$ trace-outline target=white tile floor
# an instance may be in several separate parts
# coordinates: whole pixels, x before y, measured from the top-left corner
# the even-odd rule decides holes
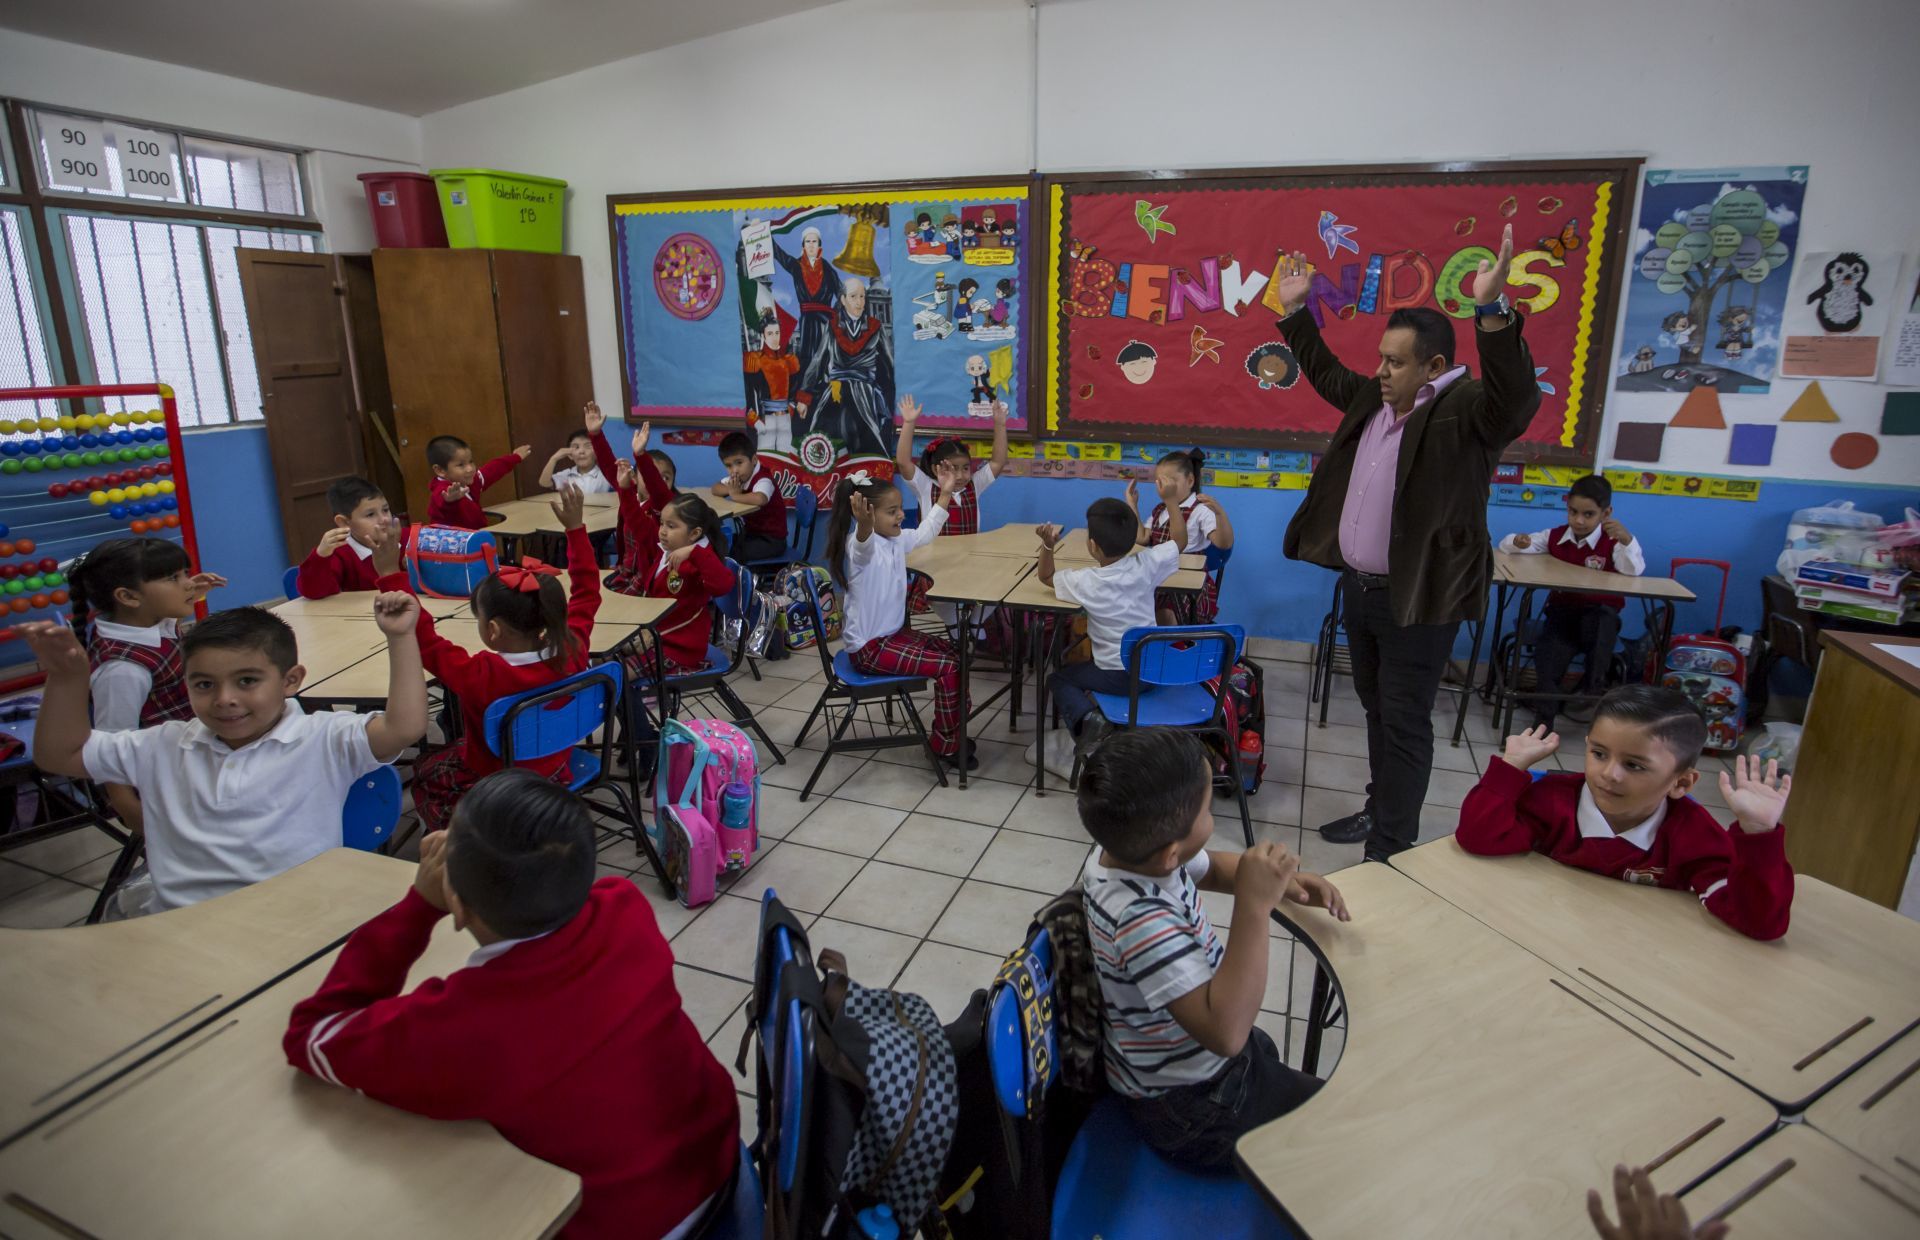
[[[919,992],[948,1020],[961,1012],[974,989],[990,984],[1002,955],[1020,943],[1033,911],[1074,878],[1090,844],[1064,788],[1038,796],[1021,752],[1033,735],[1030,714],[1012,734],[1000,709],[974,724],[982,764],[967,790],[937,787],[923,756],[907,750],[834,757],[808,801],[798,797],[824,743],[819,729],[780,766],[762,756],[761,850],[753,867],[703,910],[688,910],[665,897],[630,843],[614,842],[601,852],[602,873],[628,877],[647,896],[676,953],[678,983],[688,1011],[724,1063],[732,1064],[750,982],[760,892],[771,886],[808,927],[815,947],[842,950],[857,981]],[[1301,853],[1307,868],[1330,873],[1360,862],[1361,845],[1330,845],[1313,828],[1360,808],[1367,779],[1363,719],[1349,680],[1337,678],[1325,728],[1306,695],[1305,645],[1256,642],[1254,652],[1267,669],[1268,779],[1249,805],[1259,840],[1278,840]],[[73,926],[86,916],[116,848],[106,836],[87,830],[0,854],[0,927]],[[1462,744],[1449,746],[1453,697],[1443,694],[1436,713],[1435,769],[1421,825],[1422,841],[1452,833],[1462,798],[1496,748],[1485,708],[1475,700]],[[819,694],[820,663],[811,651],[763,667],[764,680],[735,682],[776,740],[786,748]],[[1301,1056],[1313,963],[1302,947],[1273,953],[1263,1023],[1292,1063]],[[1236,808],[1228,799],[1216,804],[1215,848],[1243,847]],[[1709,760],[1697,796],[1718,807],[1717,765]],[[1223,931],[1230,919],[1230,900],[1209,895],[1210,910]],[[982,672],[974,683],[979,699],[1005,678]],[[1323,1073],[1339,1050],[1336,1031],[1321,1062]],[[1561,765],[1578,770],[1579,753],[1569,744]],[[751,1101],[743,1096],[743,1125],[752,1124]]]

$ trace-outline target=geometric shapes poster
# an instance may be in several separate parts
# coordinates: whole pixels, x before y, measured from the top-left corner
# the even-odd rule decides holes
[[[1694,389],[1685,397],[1679,410],[1668,424],[1673,427],[1703,429],[1725,429],[1727,425],[1721,411],[1717,389],[1712,386],[1703,385]]]
[[[1280,315],[1274,285],[1277,259],[1299,250],[1311,260],[1307,306],[1332,354],[1365,377],[1375,370],[1385,322],[1399,308],[1425,307],[1447,315],[1456,336],[1456,361],[1480,373],[1470,278],[1511,226],[1515,251],[1506,293],[1522,317],[1542,404],[1509,451],[1509,459],[1571,464],[1592,462],[1598,428],[1594,418],[1608,375],[1612,313],[1636,160],[1554,165],[1492,162],[1466,171],[1406,165],[1306,170],[1274,169],[1173,179],[1086,173],[1047,178],[1047,300],[1040,328],[1047,348],[1043,385],[1048,433],[1070,439],[1201,443],[1305,451],[1323,450],[1343,414],[1316,396],[1274,322]]]
[[[1685,391],[1704,385],[1729,393],[1766,393],[1778,365],[1785,305],[1807,179],[1806,166],[1646,171],[1635,235],[1629,245],[1627,307],[1617,368],[1619,391]]]

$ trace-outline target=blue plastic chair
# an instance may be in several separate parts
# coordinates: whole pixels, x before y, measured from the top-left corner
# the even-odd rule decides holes
[[[630,766],[626,788],[610,774],[625,669],[618,661],[599,664],[538,689],[498,699],[489,706],[483,721],[485,742],[508,766],[571,749],[569,789],[596,811],[614,817],[646,857],[670,896],[676,894],[665,868],[641,824],[637,775]],[[613,806],[595,802],[589,794],[603,790],[611,791],[618,804]],[[601,739],[590,741],[596,731]]]
[[[1290,1235],[1250,1185],[1230,1171],[1198,1171],[1174,1164],[1145,1143],[1133,1126],[1119,1097],[1109,1094],[1097,1102],[1071,1143],[1052,1194],[1051,1233],[1056,1236],[1100,1236],[1110,1240],[1155,1240],[1168,1234],[1169,1219],[1196,1220],[1208,1238],[1285,1237]],[[1009,985],[998,988],[988,1013],[986,1047],[996,1098],[1002,1110],[1018,1120],[1029,1115],[1028,1047],[1017,995]],[[1031,1086],[1042,1095],[1054,1085],[1057,1060],[1055,1027],[1048,1022],[1043,1077]],[[1029,944],[1043,977],[1052,977],[1050,937],[1042,930]]]
[[[402,780],[393,766],[383,765],[354,781],[343,805],[343,843],[345,847],[372,852],[380,851],[390,838],[401,814],[402,802]]]
[[[793,742],[797,749],[831,702],[846,702],[846,712],[829,738],[827,746],[798,799],[805,802],[833,754],[916,746],[923,747],[942,788],[948,786],[943,763],[934,751],[911,696],[913,692],[928,690],[928,679],[922,676],[872,675],[855,668],[848,653],[832,654],[825,640],[815,640],[825,677],[821,695]],[[810,572],[803,575],[815,635],[824,634],[826,629],[815,577]],[[857,713],[873,731],[870,735],[849,738],[846,734]],[[873,706],[882,707],[883,720],[874,720]],[[904,718],[904,725],[895,719],[895,706]]]
[[[811,486],[801,484],[787,507],[790,528],[788,549],[778,555],[746,561],[746,566],[755,576],[775,572],[792,564],[807,562],[811,558],[818,513],[818,498]]]
[[[289,599],[300,597],[297,585],[298,573],[298,566],[291,566],[284,571],[282,580],[283,584],[283,595]]]
[[[1170,727],[1213,735],[1221,738],[1248,846],[1254,842],[1238,754],[1238,738],[1229,734],[1225,720],[1224,681],[1245,643],[1245,629],[1239,625],[1204,625],[1133,628],[1122,636],[1120,655],[1128,671],[1129,687],[1127,694],[1092,693],[1095,708],[1115,727]],[[1070,783],[1077,787],[1081,761],[1077,753]]]
[[[747,620],[755,603],[754,578],[737,562],[729,559],[724,562],[736,575],[736,587],[726,595],[713,599],[716,612],[724,619],[742,621],[741,636],[733,651],[710,643],[707,652],[707,666],[698,672],[666,677],[664,681],[664,716],[676,718],[688,698],[710,697],[718,700],[725,712],[722,717],[736,726],[751,730],[771,753],[776,764],[784,764],[784,756],[748,705],[725,679],[745,656]]]

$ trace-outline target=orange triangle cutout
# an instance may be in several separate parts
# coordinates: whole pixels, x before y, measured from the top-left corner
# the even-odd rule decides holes
[[[1811,382],[1781,418],[1781,422],[1837,422],[1841,420],[1825,395],[1818,382]]]
[[[1668,424],[1674,427],[1707,429],[1725,429],[1726,423],[1722,413],[1717,391],[1714,387],[1704,385],[1693,388],[1686,397],[1678,411]]]

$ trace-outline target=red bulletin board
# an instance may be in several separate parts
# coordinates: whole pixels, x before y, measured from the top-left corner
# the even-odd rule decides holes
[[[1372,370],[1387,316],[1399,306],[1433,306],[1455,318],[1459,359],[1478,374],[1471,316],[1471,274],[1498,249],[1504,225],[1514,227],[1515,256],[1507,292],[1522,312],[1543,395],[1541,410],[1508,459],[1561,463],[1591,463],[1605,395],[1623,242],[1640,161],[1607,161],[1278,169],[1130,178],[1104,174],[1049,178],[1044,191],[1050,219],[1046,433],[1066,439],[1167,441],[1312,450],[1322,449],[1340,418],[1298,375],[1275,324],[1274,267],[1281,253],[1303,251],[1316,268],[1309,303],[1331,348],[1353,369]]]

